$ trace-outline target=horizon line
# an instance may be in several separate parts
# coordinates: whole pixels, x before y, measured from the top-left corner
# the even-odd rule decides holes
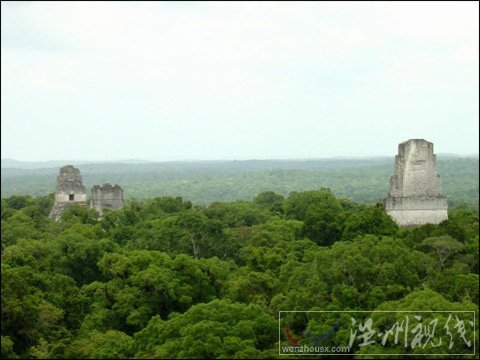
[[[282,157],[260,158],[262,157],[254,158],[218,158],[214,159],[198,158],[186,158],[166,160],[167,159],[158,159],[158,160],[134,158],[120,159],[109,159],[111,160],[103,159],[99,160],[87,159],[60,159],[38,160],[21,160],[13,158],[1,158],[1,162],[8,161],[13,161],[27,163],[67,162],[85,162],[97,163],[146,162],[152,163],[169,162],[213,162],[236,161],[304,161],[315,160],[362,159],[387,158],[393,157],[398,154],[392,155],[343,155],[320,157],[294,157],[290,158]],[[479,157],[479,153],[471,153],[467,154],[455,153],[436,153],[435,155],[440,156],[463,157]]]

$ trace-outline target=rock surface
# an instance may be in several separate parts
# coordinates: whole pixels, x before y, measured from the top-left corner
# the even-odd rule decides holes
[[[390,180],[390,190],[389,195],[384,202],[386,212],[392,217],[399,226],[405,226],[420,225],[428,223],[437,224],[448,219],[448,206],[446,197],[442,193],[441,182],[438,173],[437,175],[436,157],[433,152],[433,143],[427,141],[423,139],[411,139],[398,145],[398,154],[395,158],[395,167],[394,174]]]
[[[96,209],[100,215],[103,215],[103,210],[106,209],[113,210],[122,208],[124,203],[123,196],[123,189],[118,185],[113,185],[107,183],[103,185],[96,185],[92,187],[92,203],[91,207]]]
[[[71,165],[68,165],[60,168],[60,172],[57,178],[57,183],[55,191],[55,203],[48,217],[58,220],[62,214],[69,205],[76,204],[83,206],[87,206],[87,198],[85,188],[82,182],[82,177],[79,170]]]

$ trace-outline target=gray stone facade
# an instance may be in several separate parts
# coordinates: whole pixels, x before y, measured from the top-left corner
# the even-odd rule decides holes
[[[390,180],[390,190],[389,195],[384,202],[386,212],[390,215],[399,226],[405,226],[420,225],[428,223],[437,224],[448,219],[448,208],[447,199],[442,193],[440,178],[437,174],[436,161],[436,157],[433,152],[433,143],[427,141],[423,139],[411,139],[398,145],[398,154],[395,158],[395,165],[394,174]]]
[[[87,198],[85,188],[82,182],[82,177],[79,170],[71,165],[68,165],[61,168],[57,179],[57,183],[55,191],[55,203],[49,215],[49,217],[55,220],[58,220],[67,207],[72,204],[76,204],[84,206],[87,206]]]
[[[92,200],[91,207],[96,209],[100,215],[103,215],[103,210],[106,209],[113,210],[122,208],[124,203],[123,196],[123,189],[118,185],[113,186],[108,183],[103,185],[96,185],[92,187]]]

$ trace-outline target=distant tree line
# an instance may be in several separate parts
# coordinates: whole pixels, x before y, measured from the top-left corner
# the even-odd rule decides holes
[[[284,196],[293,191],[302,191],[316,189],[323,187],[330,188],[335,197],[348,199],[358,202],[373,204],[387,196],[389,189],[389,179],[393,172],[393,159],[337,160],[282,161],[278,160],[176,163],[128,164],[82,164],[78,166],[83,176],[85,185],[89,190],[94,184],[113,183],[121,185],[126,198],[145,199],[162,196],[179,196],[198,204],[208,205],[216,201],[252,200],[259,192],[272,190]],[[438,162],[438,170],[442,181],[444,192],[451,206],[466,204],[478,209],[479,199],[479,165],[478,158],[440,158]],[[25,169],[1,168],[1,194],[2,198],[14,195],[44,196],[54,191],[58,168],[44,169]]]

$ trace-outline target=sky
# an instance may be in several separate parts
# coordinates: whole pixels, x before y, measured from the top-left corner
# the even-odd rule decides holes
[[[479,140],[479,2],[249,2],[19,2],[1,1],[1,157],[27,161],[140,159],[158,161],[180,160],[321,158],[343,156],[394,156],[400,143],[411,138],[423,138],[434,143],[435,153],[478,154]]]

